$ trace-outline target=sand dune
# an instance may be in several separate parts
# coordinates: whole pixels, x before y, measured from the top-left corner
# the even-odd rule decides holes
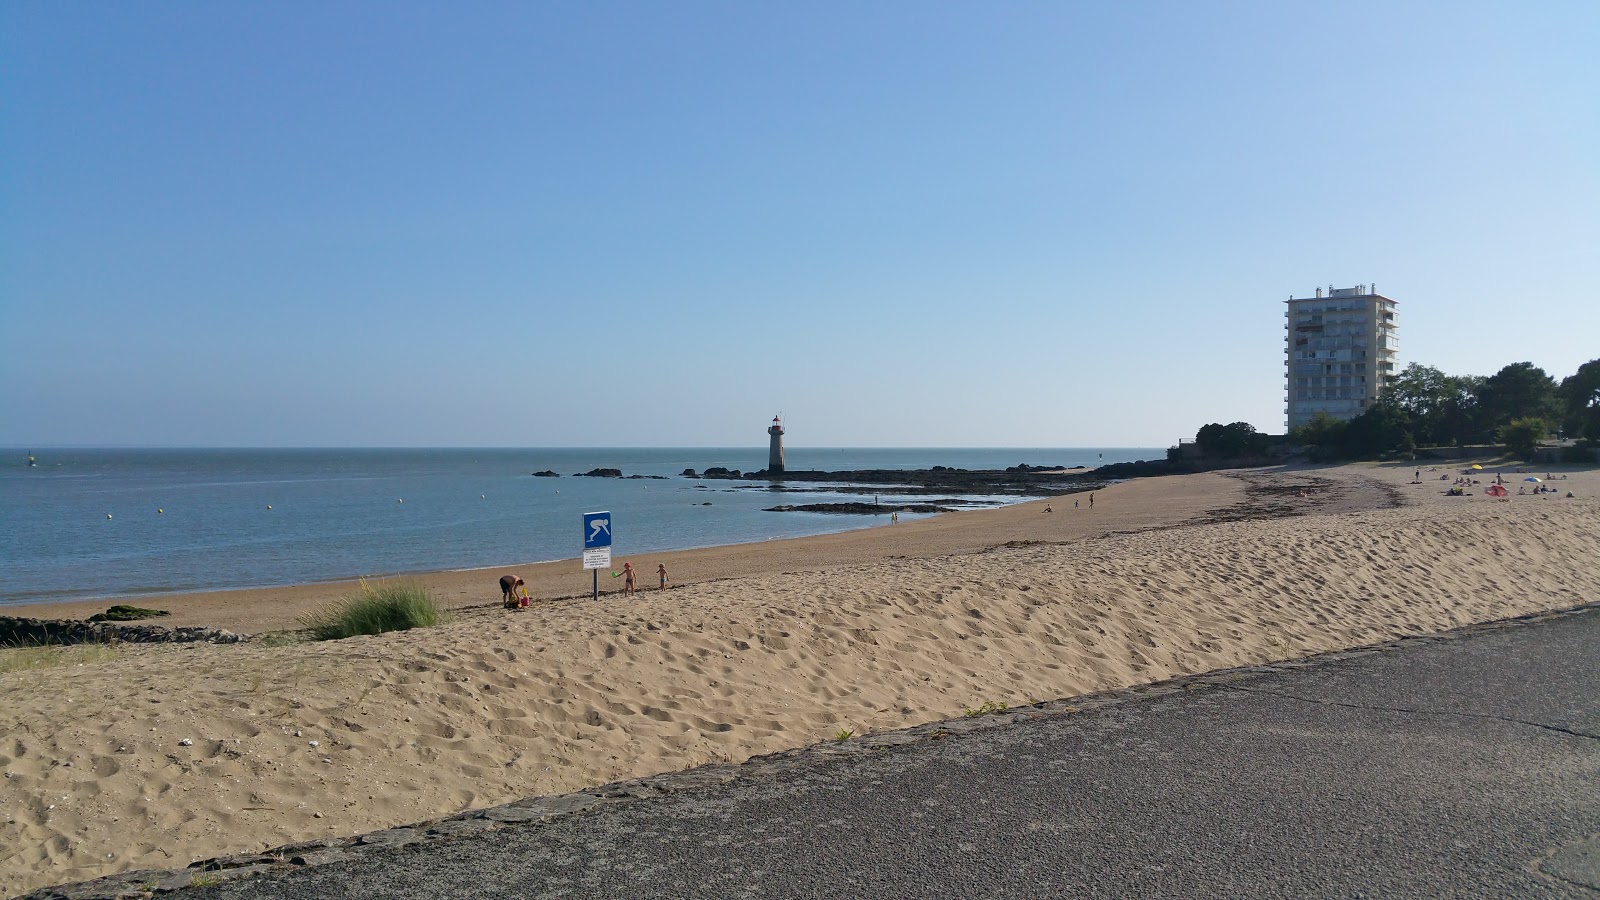
[[[1127,484],[1107,494],[1107,506],[1194,495],[1131,533],[1017,542],[1009,522],[1035,522],[1038,503],[996,518],[987,542],[926,531],[933,553],[723,578],[630,598],[550,602],[522,612],[470,611],[453,624],[423,631],[275,648],[259,645],[127,648],[109,662],[0,675],[0,768],[5,771],[0,878],[8,893],[135,868],[177,867],[199,858],[420,820],[474,807],[755,754],[954,716],[989,701],[1017,704],[1368,643],[1600,599],[1600,505],[1591,499],[1443,500],[1436,485],[1402,486],[1392,470],[1345,469],[1321,473],[1348,499],[1381,480],[1413,501],[1401,508],[1340,513],[1338,504],[1306,508],[1323,514],[1160,527],[1244,497],[1240,484],[1215,475]],[[1586,471],[1570,483],[1592,497],[1600,476]]]

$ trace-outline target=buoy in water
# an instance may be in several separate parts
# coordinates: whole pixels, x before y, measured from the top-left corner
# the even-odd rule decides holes
[[[403,499],[397,499],[397,503],[403,503]]]
[[[157,511],[159,515],[160,514],[164,513],[164,509],[159,507]]]
[[[268,510],[272,510],[274,508],[270,504],[266,506],[267,511]]]
[[[113,518],[112,514],[107,513],[109,514],[106,514],[106,518],[109,520]]]

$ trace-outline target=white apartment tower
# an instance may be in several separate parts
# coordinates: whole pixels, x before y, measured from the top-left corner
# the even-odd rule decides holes
[[[1350,288],[1317,288],[1313,297],[1288,299],[1286,315],[1286,421],[1290,429],[1309,423],[1320,411],[1343,421],[1360,415],[1378,396],[1396,372],[1396,302],[1375,293],[1375,287],[1363,284]]]

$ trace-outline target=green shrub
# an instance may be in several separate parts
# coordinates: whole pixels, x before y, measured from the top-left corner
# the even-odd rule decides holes
[[[1509,452],[1524,460],[1531,460],[1540,440],[1544,438],[1548,431],[1547,423],[1542,419],[1535,417],[1516,418],[1498,430],[1497,436],[1500,441],[1505,444]]]
[[[425,588],[415,582],[393,582],[374,585],[363,583],[360,592],[346,597],[327,609],[301,618],[301,623],[316,640],[340,639],[357,635],[370,635],[436,625],[446,620],[446,614]]]

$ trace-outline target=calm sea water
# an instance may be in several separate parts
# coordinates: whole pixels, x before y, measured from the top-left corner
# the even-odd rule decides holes
[[[609,509],[615,526],[614,558],[665,551],[851,530],[885,524],[888,517],[763,512],[769,506],[857,499],[818,486],[814,492],[776,494],[759,488],[683,478],[680,471],[721,466],[749,471],[765,467],[766,447],[730,449],[413,449],[133,450],[32,448],[39,464],[27,468],[24,450],[7,451],[0,464],[0,605],[302,583],[358,576],[486,567],[580,556],[581,513]],[[1150,448],[1006,449],[790,449],[786,460],[791,470],[914,469],[940,465],[973,469],[1002,468],[1020,463],[1072,466],[1160,458],[1165,451]],[[662,475],[666,480],[569,477],[594,468],[617,468],[627,475]],[[561,478],[534,478],[530,473],[550,469]]]

